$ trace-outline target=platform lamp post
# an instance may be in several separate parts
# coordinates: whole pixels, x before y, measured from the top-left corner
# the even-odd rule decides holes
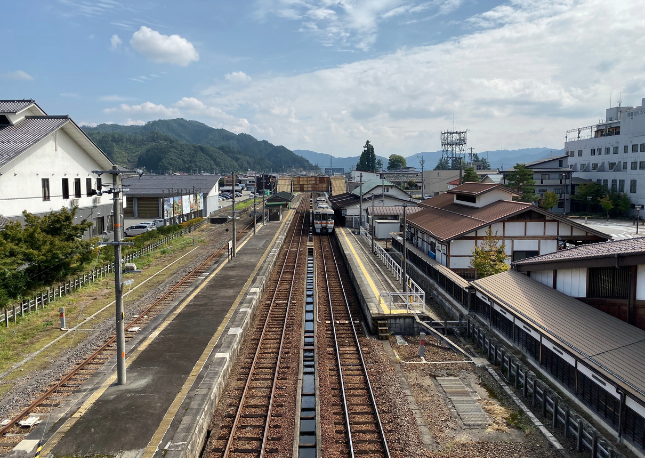
[[[122,208],[121,192],[127,190],[122,187],[122,178],[125,176],[142,176],[143,172],[139,170],[135,171],[129,171],[119,170],[115,164],[110,170],[94,170],[91,172],[100,176],[105,173],[112,175],[112,187],[106,192],[113,194],[113,226],[114,238],[113,242],[102,242],[99,246],[114,245],[115,260],[114,261],[115,285],[115,307],[117,355],[117,377],[119,385],[124,385],[126,381],[125,348],[125,340],[123,298],[122,267],[122,252],[121,247],[124,245],[134,245],[133,242],[121,242],[122,226],[121,216]]]
[[[407,293],[407,270],[406,249],[407,217],[407,204],[403,204],[403,231],[402,266],[403,293]]]
[[[371,250],[373,254],[374,252],[374,246],[375,228],[374,221],[375,223],[374,216],[374,195],[372,195],[372,204],[371,225]]]
[[[236,222],[235,199],[235,172],[231,172],[232,182],[232,227],[232,257],[236,257]]]
[[[591,195],[586,197],[587,203],[587,215],[585,217],[585,224],[587,224],[587,217],[589,213],[589,206],[592,199]]]
[[[257,220],[256,209],[256,194],[258,194],[254,192],[254,196],[253,197],[254,201],[253,206],[253,215],[254,221],[253,225],[254,235],[256,234],[256,224]]]
[[[635,205],[635,208],[637,212],[636,225],[636,234],[639,234],[639,219],[640,219],[639,215],[640,209],[643,207],[640,205]]]

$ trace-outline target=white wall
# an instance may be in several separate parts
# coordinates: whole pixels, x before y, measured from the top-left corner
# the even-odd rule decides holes
[[[557,251],[557,241],[555,240],[541,240],[540,243],[540,255],[545,254],[552,253]]]
[[[81,178],[81,196],[78,207],[92,207],[94,197],[86,197],[86,178],[92,178],[92,188],[96,188],[96,176],[90,172],[101,168],[75,141],[60,128],[56,133],[49,136],[2,168],[0,179],[0,213],[6,217],[20,216],[23,210],[33,213],[45,213],[59,210],[63,207],[71,208],[71,202],[74,198],[74,178]],[[43,201],[41,182],[43,178],[49,178],[50,201]],[[62,199],[62,178],[68,178],[70,195],[70,199]],[[111,182],[111,176],[103,175],[104,183]]]
[[[645,265],[637,265],[637,275],[636,296],[636,300],[645,300]]]
[[[531,278],[537,281],[550,287],[553,287],[553,270],[546,270],[544,271],[534,271],[530,272],[530,278]]]
[[[582,268],[578,269],[560,269],[557,271],[556,282],[557,282],[556,289],[565,294],[572,297],[586,297],[586,268]]]

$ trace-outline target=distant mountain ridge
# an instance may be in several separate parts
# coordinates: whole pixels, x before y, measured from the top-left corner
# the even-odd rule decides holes
[[[528,148],[513,150],[501,150],[477,152],[480,158],[486,156],[492,168],[510,168],[519,162],[526,163],[552,156],[557,156],[564,155],[564,149],[558,149],[542,147]],[[425,159],[424,170],[433,170],[441,155],[441,151],[434,152],[422,152],[405,155],[408,166],[414,167],[421,171],[420,157]],[[299,155],[322,168],[329,167],[330,161],[330,155],[307,150],[292,150],[295,154]],[[333,167],[344,167],[346,172],[356,165],[360,156],[354,156],[350,157],[333,157]],[[387,166],[388,158],[376,155],[378,158],[382,159],[385,167]]]
[[[313,164],[282,146],[276,146],[264,140],[258,140],[247,134],[236,134],[223,129],[216,129],[199,122],[180,118],[176,119],[151,121],[142,126],[126,126],[114,124],[102,124],[95,127],[83,126],[83,130],[102,148],[107,155],[122,165],[143,167],[161,174],[168,171],[181,172],[209,172],[228,173],[232,171],[242,172],[251,169],[258,171],[279,171],[294,168],[310,168]]]

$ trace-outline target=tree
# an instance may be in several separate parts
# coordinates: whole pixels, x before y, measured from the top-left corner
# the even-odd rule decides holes
[[[494,235],[490,227],[486,231],[486,236],[479,246],[476,245],[472,250],[471,266],[475,269],[477,278],[482,278],[509,270],[509,266],[505,261],[511,257],[505,254],[505,244],[499,244],[500,240],[496,232]]]
[[[631,201],[628,195],[624,193],[612,192],[608,196],[613,206],[612,210],[614,210],[609,212],[614,216],[623,216],[627,215],[631,207]]]
[[[376,162],[376,167],[377,171],[382,170],[383,170],[383,161],[381,159],[377,159]]]
[[[389,156],[388,165],[388,170],[397,170],[407,166],[407,164],[406,160],[403,156],[395,154],[393,154]]]
[[[435,170],[449,170],[450,168],[450,163],[448,159],[443,157],[438,160],[437,164],[434,169]]]
[[[549,191],[544,194],[542,198],[539,202],[539,206],[546,210],[550,210],[558,204],[559,200],[559,196],[555,192]]]
[[[473,162],[481,162],[481,168],[484,170],[490,170],[490,164],[487,158],[483,157],[482,155],[481,159],[476,152],[473,155]]]
[[[601,206],[605,211],[607,216],[607,220],[609,220],[609,211],[613,209],[615,207],[614,206],[609,196],[610,195],[605,196],[599,200],[599,202]]]
[[[411,179],[406,182],[406,186],[409,190],[410,189],[416,188],[417,184],[417,183],[415,180]]]
[[[533,170],[529,169],[523,164],[518,163],[514,168],[514,170],[507,175],[506,180],[507,186],[520,195],[519,200],[523,202],[536,202],[538,199],[535,193],[535,182],[533,179]]]
[[[591,183],[583,184],[578,187],[575,194],[571,196],[572,199],[577,201],[584,205],[589,204],[594,205],[598,204],[599,200],[607,194],[607,191],[605,187],[597,183]],[[590,200],[586,199],[591,196]]]
[[[364,146],[364,148],[357,165],[355,169],[359,171],[372,172],[377,172],[376,163],[376,158],[374,148],[368,139]]]
[[[463,183],[472,182],[478,182],[480,181],[479,177],[475,171],[473,167],[468,167],[464,170],[463,179]]]

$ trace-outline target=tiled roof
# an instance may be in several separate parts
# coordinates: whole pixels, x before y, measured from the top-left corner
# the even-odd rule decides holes
[[[9,221],[9,220],[2,215],[0,215],[0,230],[3,230],[5,226]]]
[[[372,215],[379,216],[393,216],[395,215],[402,216],[404,208],[403,206],[374,206],[373,209],[371,205],[367,207],[368,213]],[[407,206],[406,213],[408,217],[412,214],[422,210],[422,207],[411,206]]]
[[[358,203],[360,199],[358,196],[352,193],[343,193],[329,197],[329,200],[333,207],[339,209],[348,207]]]
[[[454,194],[458,193],[462,194],[475,195],[480,195],[488,192],[494,190],[500,190],[512,194],[514,192],[498,183],[484,183],[468,182],[447,191],[447,193]]]
[[[363,183],[362,188],[363,194],[367,193],[376,187],[382,185],[389,186],[393,186],[395,185],[387,180],[377,179],[373,179]],[[358,196],[360,195],[360,186],[351,192],[355,195]]]
[[[645,394],[645,331],[638,328],[536,281],[518,272],[512,270],[470,282],[473,286],[527,322],[533,325],[552,340],[596,368],[640,394],[641,399]]]
[[[645,254],[645,237],[633,238],[582,245],[578,247],[521,260],[513,263],[519,265],[527,265],[558,261],[578,260],[603,257],[613,257],[616,255]]]
[[[65,116],[28,116],[14,125],[0,125],[0,166],[4,165],[38,142],[70,121],[69,117]]]
[[[130,196],[151,196],[158,197],[192,193],[193,187],[196,193],[201,193],[210,192],[219,180],[221,175],[144,175],[140,177],[124,178],[122,185],[130,190],[123,193]]]
[[[523,164],[527,167],[528,167],[555,160],[563,159],[569,157],[566,155],[563,155],[559,156],[554,156],[526,163]]]
[[[458,178],[456,179],[451,181],[446,184],[450,185],[459,185],[460,181],[460,179]]]
[[[14,114],[19,112],[26,108],[35,103],[33,99],[29,100],[0,100],[0,113]]]

